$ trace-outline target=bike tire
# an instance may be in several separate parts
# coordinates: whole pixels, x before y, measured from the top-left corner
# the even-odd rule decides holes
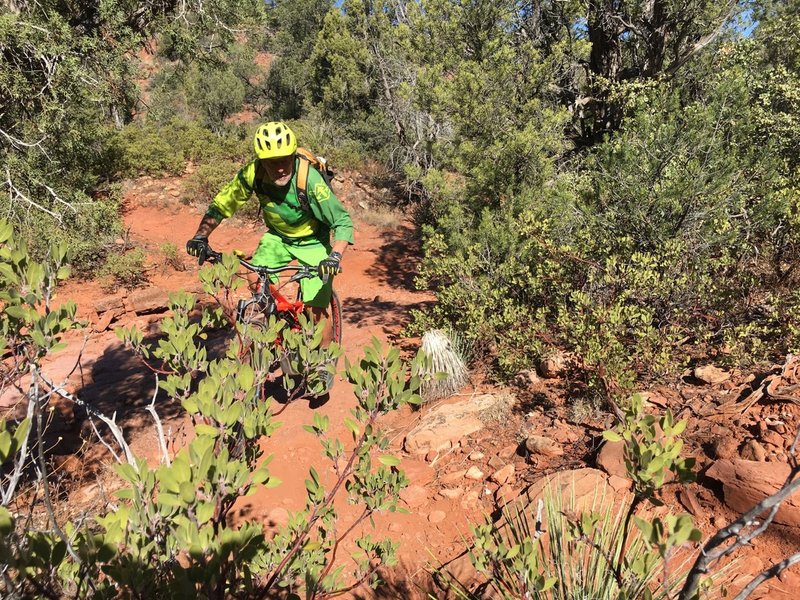
[[[343,323],[341,302],[335,291],[332,291],[331,300],[329,306],[329,317],[332,321],[333,333],[333,341],[341,346],[342,342],[343,328]],[[333,386],[334,382],[334,376],[326,372],[326,391],[322,394],[316,395],[317,398],[327,395]],[[288,360],[282,358],[281,365],[284,373],[288,374],[293,377],[299,375],[291,369]],[[338,366],[338,357],[336,363],[334,366]],[[289,325],[293,324],[290,321]]]

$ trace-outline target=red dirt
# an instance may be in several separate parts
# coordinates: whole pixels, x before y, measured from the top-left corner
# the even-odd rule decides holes
[[[386,574],[390,584],[377,594],[363,589],[352,598],[407,598],[446,597],[432,583],[427,569],[465,553],[470,525],[495,510],[494,493],[499,486],[486,482],[472,484],[479,497],[472,503],[439,495],[441,476],[477,463],[488,474],[492,466],[466,458],[474,449],[483,452],[487,460],[516,445],[524,428],[563,437],[566,455],[533,463],[516,454],[507,458],[517,467],[517,488],[555,470],[580,467],[592,461],[604,423],[596,421],[569,422],[567,405],[569,381],[549,380],[531,394],[520,393],[518,407],[448,452],[425,459],[409,457],[402,452],[403,435],[417,423],[421,413],[408,410],[387,417],[383,423],[393,438],[392,450],[403,459],[403,467],[414,485],[425,487],[425,496],[406,514],[382,515],[376,518],[377,531],[400,542],[400,566]],[[356,244],[345,254],[343,274],[337,278],[337,287],[345,308],[344,346],[349,357],[356,357],[373,336],[411,351],[417,341],[399,338],[411,308],[424,308],[433,296],[413,290],[412,282],[420,250],[411,227],[402,223],[383,231],[357,219]],[[89,327],[78,371],[69,374],[84,338],[73,336],[69,349],[53,358],[47,369],[55,377],[67,378],[80,395],[108,415],[115,411],[135,451],[151,458],[159,456],[153,426],[144,408],[153,396],[153,380],[110,331],[95,332]],[[284,483],[276,489],[260,491],[241,504],[240,517],[259,520],[269,527],[286,520],[286,511],[301,510],[305,499],[304,480],[310,465],[331,476],[316,439],[301,427],[310,422],[315,409],[330,418],[333,434],[349,440],[342,419],[356,403],[346,383],[339,378],[329,401],[313,410],[306,401],[290,403],[277,419],[284,424],[272,437],[263,441],[264,452],[276,454],[270,469]],[[178,203],[177,180],[144,180],[134,183],[127,192],[124,217],[130,244],[146,248],[150,259],[147,275],[151,286],[165,290],[198,289],[197,267],[183,252],[183,245],[193,234],[204,207],[189,207]],[[68,503],[74,513],[98,501],[104,474],[111,457],[95,443],[73,460],[81,445],[74,427],[77,420],[66,407],[61,424],[54,424],[65,440],[57,451],[64,476],[74,488]],[[777,527],[748,550],[750,564],[741,571],[754,571],[797,549],[797,531]],[[228,220],[213,234],[212,241],[218,250],[253,249],[263,229],[258,225]],[[94,281],[69,281],[60,291],[60,298],[76,300],[80,317],[96,325],[100,318],[93,309],[96,301],[110,296]],[[693,484],[700,506],[698,525],[707,535],[734,515],[720,503],[718,491]],[[788,572],[781,580],[764,586],[757,598],[788,598],[799,578]],[[163,244],[174,244],[186,270],[181,271],[163,263]],[[160,316],[123,317],[112,326],[136,324],[149,328]],[[170,431],[179,432],[183,421],[174,409],[161,415]],[[700,451],[704,425],[695,419],[686,437],[698,436],[694,450]],[[475,382],[462,395],[483,391],[506,392]],[[674,496],[666,499],[675,511],[685,511]],[[352,208],[357,200],[341,195]],[[349,507],[340,506],[345,516],[353,514]],[[83,438],[92,440],[91,432],[83,430]],[[461,569],[466,561],[462,558],[456,562]]]

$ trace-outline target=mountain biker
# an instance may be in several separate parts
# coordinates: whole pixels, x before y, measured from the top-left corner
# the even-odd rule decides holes
[[[298,158],[296,152],[298,145],[294,132],[284,122],[268,122],[258,128],[254,137],[255,158],[242,167],[234,178],[214,198],[202,219],[193,238],[186,242],[186,250],[189,255],[204,258],[208,250],[208,237],[223,219],[230,217],[246,203],[255,191],[267,228],[250,261],[258,266],[277,267],[283,266],[295,259],[303,265],[317,266],[319,276],[301,281],[303,302],[311,308],[315,323],[326,317],[326,326],[322,337],[325,344],[333,340],[333,329],[328,309],[331,298],[333,276],[337,273],[347,246],[353,243],[353,224],[350,216],[317,169],[310,164],[306,189],[306,201],[302,202],[297,190]],[[334,239],[332,245],[329,237],[332,230]]]

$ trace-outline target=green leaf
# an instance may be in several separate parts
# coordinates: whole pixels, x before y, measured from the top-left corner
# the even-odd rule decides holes
[[[389,455],[381,455],[378,459],[381,464],[388,466],[397,466],[401,464],[401,460],[395,456]]]
[[[195,426],[195,430],[198,436],[208,436],[214,438],[218,437],[220,432],[218,428],[202,423]]]

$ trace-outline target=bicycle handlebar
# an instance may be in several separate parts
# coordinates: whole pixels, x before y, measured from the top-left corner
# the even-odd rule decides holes
[[[255,273],[261,275],[270,275],[288,271],[293,271],[297,273],[292,278],[302,279],[317,276],[318,273],[316,268],[306,265],[288,265],[281,267],[267,267],[253,264],[241,257],[237,257],[242,266]],[[206,252],[198,257],[198,264],[202,265],[205,260],[213,264],[221,260],[223,254],[214,250],[209,245]],[[322,280],[327,284],[327,276]],[[341,266],[338,272],[342,272]]]

